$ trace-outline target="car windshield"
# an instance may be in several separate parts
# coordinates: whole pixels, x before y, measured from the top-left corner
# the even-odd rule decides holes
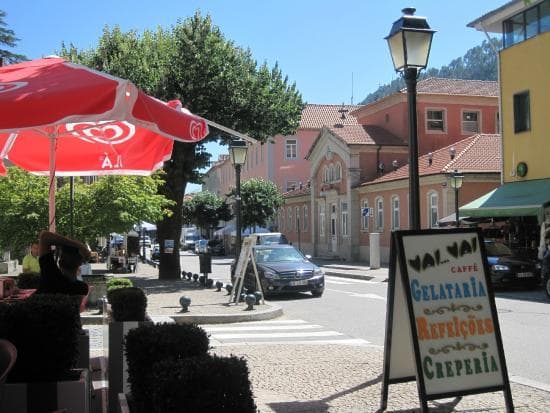
[[[293,248],[262,248],[255,251],[256,262],[260,263],[279,262],[300,262],[304,260],[303,256],[300,252]]]
[[[501,243],[491,242],[487,242],[489,243],[485,243],[487,254],[489,256],[507,256],[512,255],[512,252],[510,248],[505,245]]]

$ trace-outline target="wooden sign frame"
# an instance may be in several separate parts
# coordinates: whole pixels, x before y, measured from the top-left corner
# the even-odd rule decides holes
[[[514,409],[492,285],[490,278],[482,232],[479,228],[458,228],[445,230],[396,231],[392,233],[391,242],[382,388],[380,409],[384,411],[387,406],[389,385],[416,380],[422,412],[428,412],[428,401],[445,398],[503,390],[507,412],[513,413]]]
[[[254,256],[252,252],[253,247],[256,245],[256,236],[248,236],[244,238],[242,246],[235,270],[234,288],[230,294],[229,303],[239,303],[239,298],[243,289],[244,279],[249,259],[251,259],[256,281],[256,284],[262,293],[262,297],[261,302],[265,305],[264,294],[258,273]]]

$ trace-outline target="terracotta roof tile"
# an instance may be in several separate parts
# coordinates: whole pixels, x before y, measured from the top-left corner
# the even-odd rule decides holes
[[[468,80],[457,79],[437,78],[431,78],[420,80],[417,84],[417,93],[422,94],[460,95],[476,96],[497,97],[499,96],[499,89],[498,82],[494,81]],[[401,92],[406,94],[406,89],[402,89]]]
[[[439,174],[446,174],[456,170],[463,173],[484,172],[493,172],[498,173],[501,169],[501,137],[497,134],[477,134],[462,140],[452,145],[447,146],[432,153],[432,164],[429,163],[429,154],[421,156],[418,161],[419,169],[419,176],[423,176]],[[409,178],[409,168],[407,164],[376,179],[362,184],[363,185],[368,185]],[[450,154],[451,147],[455,149],[455,157],[451,161]]]
[[[338,137],[347,144],[396,145],[406,145],[406,143],[400,138],[392,134],[392,133],[381,127],[372,125],[348,125],[341,127],[330,127],[328,128],[334,135]]]
[[[351,111],[355,110],[361,107],[357,105],[334,105],[312,104],[307,104],[302,111],[299,128],[304,129],[320,129],[324,126],[331,127],[337,124],[350,125],[357,125],[357,119],[351,115]],[[345,119],[342,119],[342,112],[338,111],[343,109],[346,110],[344,114]]]
[[[301,189],[297,188],[297,189],[285,192],[282,194],[284,198],[288,198],[301,196],[306,195],[311,193],[311,188],[307,186],[305,186]]]

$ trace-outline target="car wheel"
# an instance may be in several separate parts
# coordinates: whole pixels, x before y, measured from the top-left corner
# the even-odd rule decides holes
[[[544,280],[544,289],[548,297],[550,297],[550,276],[546,276]]]
[[[311,293],[313,297],[321,297],[323,295],[324,291],[324,289],[318,289],[314,290],[311,290]]]

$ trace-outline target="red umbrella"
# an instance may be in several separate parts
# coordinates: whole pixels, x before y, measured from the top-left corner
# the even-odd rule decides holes
[[[145,94],[131,82],[55,57],[51,57],[8,66],[0,67],[0,174],[6,174],[2,159],[7,159],[31,173],[50,175],[50,228],[55,231],[55,175],[65,176],[121,174],[146,175],[158,168],[170,157],[173,141],[194,142],[201,140],[208,134],[208,127],[205,120],[182,109],[178,101],[173,101],[167,104]]]

